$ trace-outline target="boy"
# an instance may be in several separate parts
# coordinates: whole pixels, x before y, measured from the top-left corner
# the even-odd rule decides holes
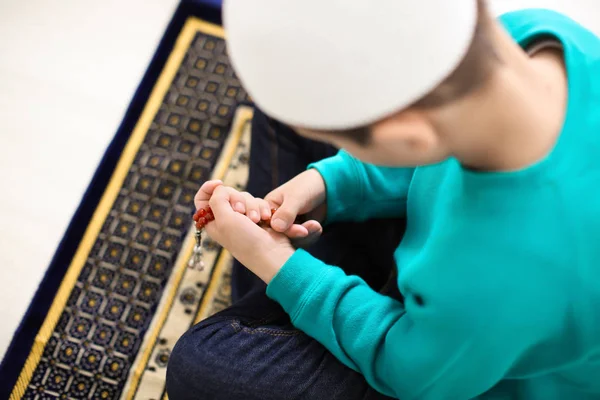
[[[311,168],[265,197],[278,208],[269,231],[261,230],[250,220],[266,203],[211,181],[198,193],[197,206],[210,202],[216,218],[207,228],[209,234],[266,283],[268,296],[281,304],[298,328],[324,345],[340,362],[363,375],[367,382],[381,394],[402,399],[600,399],[600,249],[595,242],[600,233],[600,200],[596,198],[600,176],[600,40],[575,22],[554,12],[539,10],[516,11],[493,21],[482,0],[379,1],[374,3],[356,0],[230,0],[225,3],[224,18],[232,64],[257,105],[269,115],[294,127],[301,135],[344,148],[338,155],[313,164]],[[261,350],[251,363],[256,379],[250,382],[228,374],[249,348],[223,348],[219,344],[242,331],[259,334],[261,327],[240,325],[240,319],[226,312],[186,334],[173,351],[167,386],[172,399],[193,398],[319,398],[319,392],[309,394],[311,382],[302,383],[307,390],[290,396],[268,395],[267,386],[275,393],[286,375],[268,365],[267,353],[280,369],[304,371],[304,359],[287,355],[305,339],[265,340],[253,344]],[[405,302],[375,292],[364,281],[291,246],[289,239],[321,231],[317,221],[294,225],[297,215],[311,211],[323,204],[327,206],[326,222],[407,216],[407,230],[394,255],[398,269],[397,285]],[[311,365],[343,391],[346,376],[324,355],[325,364]],[[323,398],[378,398],[366,389],[351,396],[327,390]],[[230,382],[229,392],[198,392],[200,384],[215,388],[218,379]],[[212,364],[212,373],[195,365],[190,354]],[[303,355],[318,350],[303,346]],[[285,331],[272,330],[273,335],[285,336]]]

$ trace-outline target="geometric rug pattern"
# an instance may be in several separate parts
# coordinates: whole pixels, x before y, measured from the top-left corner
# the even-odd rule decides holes
[[[60,287],[11,396],[11,399],[165,399],[165,369],[171,349],[179,337],[195,323],[229,305],[231,256],[210,240],[205,241],[205,271],[197,271],[186,268],[194,243],[191,217],[194,211],[193,196],[203,181],[213,178],[223,179],[228,185],[243,188],[246,184],[252,110],[248,105],[250,101],[228,62],[222,28],[191,17],[184,27],[121,157]]]

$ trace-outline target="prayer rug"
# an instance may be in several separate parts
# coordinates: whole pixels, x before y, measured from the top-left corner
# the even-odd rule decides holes
[[[0,370],[4,387],[9,384],[10,399],[165,399],[165,373],[170,351],[179,337],[195,323],[229,306],[231,256],[213,242],[205,241],[205,271],[187,269],[194,243],[192,221],[194,195],[203,181],[212,178],[223,179],[227,185],[243,188],[246,182],[252,111],[248,97],[233,72],[226,55],[222,29],[217,25],[189,15],[181,25],[160,69],[153,60],[156,78],[130,130],[124,123],[97,173],[72,223],[81,225],[82,214],[90,214],[84,227],[71,226],[53,261],[48,277],[40,288]],[[126,119],[136,113],[132,104]],[[49,293],[53,278],[57,289]],[[90,206],[95,192],[98,201]],[[107,171],[112,159],[114,167]]]

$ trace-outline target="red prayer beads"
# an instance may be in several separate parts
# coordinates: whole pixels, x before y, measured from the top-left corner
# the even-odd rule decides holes
[[[206,224],[210,221],[214,220],[214,215],[210,206],[205,207],[205,208],[197,210],[193,217],[194,222],[195,220],[195,225],[197,230],[202,230]]]
[[[207,215],[207,211],[204,209],[199,209],[201,210],[197,210],[193,217],[194,221],[198,222],[199,218],[204,217]]]
[[[205,208],[199,209],[196,212],[193,217],[194,222],[197,230],[201,230],[205,227],[207,223],[214,220],[214,215],[210,206],[206,206]],[[266,227],[270,226],[270,216],[268,219],[264,219],[259,222],[259,225]],[[273,208],[271,211],[271,216],[275,213],[277,209]]]

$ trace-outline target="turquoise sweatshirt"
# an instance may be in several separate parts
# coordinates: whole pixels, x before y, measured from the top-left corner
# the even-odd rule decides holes
[[[341,362],[363,374],[369,383],[381,393],[404,400],[419,399],[444,400],[480,398],[491,399],[563,400],[600,399],[600,39],[565,16],[546,10],[526,10],[505,14],[500,21],[524,48],[540,36],[552,36],[564,44],[569,85],[568,108],[564,128],[554,150],[541,162],[514,173],[479,173],[467,170],[454,159],[432,166],[410,169],[384,168],[362,163],[343,151],[314,165],[327,183],[328,222],[407,216],[407,233],[394,254],[399,271],[397,283],[406,300],[404,305],[375,291],[357,276],[347,276],[339,267],[327,265],[299,249],[268,285],[267,294],[283,306],[296,326],[325,345]]]

